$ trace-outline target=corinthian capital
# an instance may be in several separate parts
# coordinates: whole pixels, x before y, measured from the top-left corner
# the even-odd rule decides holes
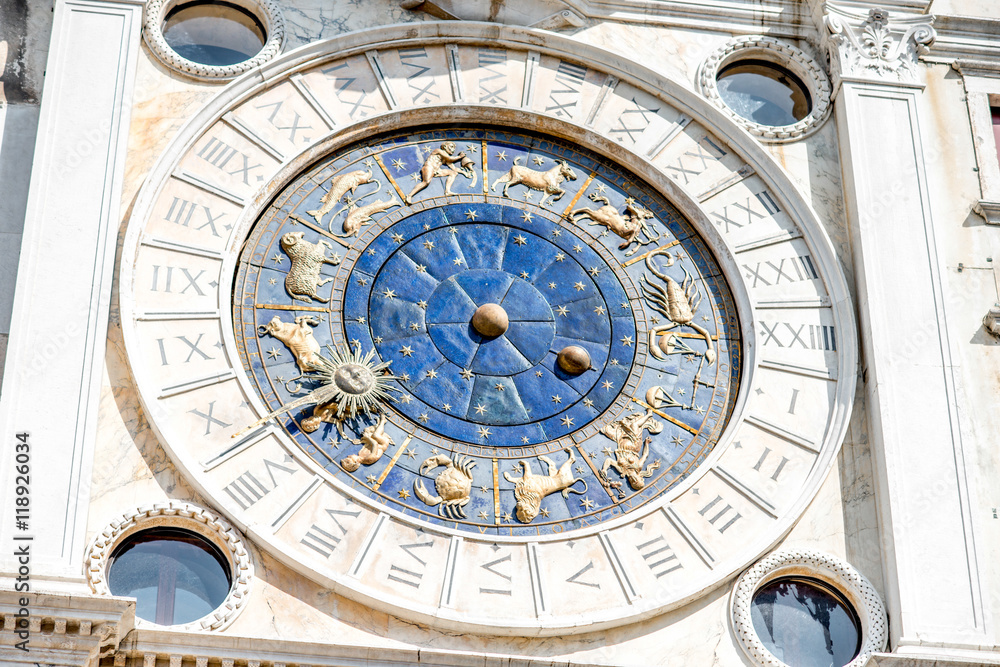
[[[836,89],[842,80],[859,80],[886,83],[920,84],[917,68],[918,58],[934,42],[936,35],[933,25],[934,16],[890,16],[888,11],[874,7],[865,15],[851,13],[827,3],[825,10],[824,23],[828,32],[825,43],[829,56],[831,73]]]

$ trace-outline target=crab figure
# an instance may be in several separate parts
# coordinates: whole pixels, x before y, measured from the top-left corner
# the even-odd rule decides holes
[[[430,457],[421,464],[420,473],[426,475],[439,466],[447,467],[435,477],[435,488],[439,495],[433,496],[428,492],[420,480],[414,481],[414,493],[421,501],[431,506],[438,506],[438,512],[440,516],[452,519],[465,519],[466,515],[463,508],[469,502],[473,479],[471,470],[477,465],[475,461],[463,456],[458,456],[455,461],[443,454]]]

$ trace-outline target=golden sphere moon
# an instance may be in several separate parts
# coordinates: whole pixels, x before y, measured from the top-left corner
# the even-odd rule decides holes
[[[557,354],[557,363],[562,370],[573,375],[579,375],[591,368],[591,359],[587,350],[579,346],[572,345],[564,348]]]
[[[489,303],[481,306],[476,310],[472,318],[472,324],[475,330],[481,335],[488,337],[496,337],[502,335],[507,329],[509,324],[509,320],[506,312],[499,304]]]

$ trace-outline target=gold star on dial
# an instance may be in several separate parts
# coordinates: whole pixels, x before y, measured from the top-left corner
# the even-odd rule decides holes
[[[601,194],[605,192],[607,188],[604,184],[599,182],[595,187],[596,191]]]
[[[486,486],[481,486],[479,489],[481,493],[486,494],[490,492],[491,488]]]
[[[394,290],[389,289],[385,289],[382,293],[385,298],[387,299],[391,299],[395,298],[396,294],[395,294]]]
[[[425,240],[423,243],[423,247],[424,247],[429,250],[432,250],[435,246],[434,242],[430,240]]]
[[[599,276],[600,272],[599,268],[595,266],[596,267],[592,267],[588,270],[591,275],[595,277]]]
[[[398,491],[399,498],[404,499],[404,500],[409,498],[411,494],[405,489],[402,489]]]
[[[553,403],[561,404],[562,400],[560,396],[558,395],[554,395],[551,399]]]
[[[399,171],[405,168],[405,163],[401,159],[397,158],[397,159],[392,160],[392,166],[398,171]]]
[[[544,158],[540,156],[536,156],[531,160],[537,165],[542,165],[544,161]]]
[[[460,372],[460,376],[464,379],[472,379],[473,377],[473,372],[469,369],[464,369]]]
[[[417,265],[415,270],[419,273],[423,273],[426,272],[426,266],[424,265]]]
[[[404,404],[409,404],[412,400],[410,396],[408,395],[402,395],[399,399],[400,402]]]
[[[451,405],[447,403],[446,403],[442,405],[442,410],[446,412],[450,412],[451,410]]]
[[[585,289],[585,285],[581,282],[575,282],[574,287],[577,291],[581,291]]]
[[[561,236],[561,230],[557,228],[552,231],[552,235],[555,237],[557,237]]]
[[[373,485],[376,483],[377,479],[374,475],[370,474],[366,477],[366,480],[368,484]]]
[[[549,516],[549,510],[545,508],[540,508],[539,510],[539,514],[544,518],[550,517]]]
[[[505,386],[501,383],[496,383],[494,388],[498,391],[502,391],[501,392],[505,390]]]
[[[518,245],[522,246],[526,244],[527,243],[527,239],[523,235],[519,235],[514,238],[514,242]]]
[[[478,513],[479,518],[484,521],[488,519],[487,511],[483,510]]]
[[[276,252],[275,255],[271,258],[274,263],[279,265],[283,263],[284,258],[279,255]]]
[[[589,398],[584,398],[583,401],[584,405],[588,407],[593,408],[594,404],[593,400]]]
[[[529,442],[529,438],[526,436],[522,436],[522,443],[524,444],[528,444]]]
[[[605,381],[602,383],[602,387],[607,390],[609,390],[613,387],[613,383],[609,381]]]
[[[274,278],[270,278],[268,281],[268,284],[271,285],[275,285],[277,282],[278,281]]]
[[[594,308],[594,312],[599,315],[603,315],[605,313],[605,309],[601,306],[598,306]]]
[[[484,414],[486,410],[486,408],[483,404],[479,403],[475,408],[477,414]]]
[[[357,283],[362,286],[368,285],[367,284],[369,279],[362,277],[357,280]]]
[[[504,513],[503,516],[502,521],[505,523],[510,523],[512,522],[512,518],[510,513],[508,512],[509,513]]]
[[[543,376],[543,372],[540,370],[539,370],[535,372],[536,377],[541,377]]]
[[[555,282],[550,282],[547,286],[551,289],[555,289],[557,285],[556,284]]]
[[[558,253],[555,257],[555,261],[560,262],[564,261],[565,257],[566,256],[562,253]]]
[[[438,377],[438,372],[434,369],[430,369],[432,370],[427,371],[426,376],[429,379],[434,379]]]
[[[410,448],[405,451],[405,455],[409,458],[411,459],[415,458],[416,454],[415,450],[412,448]]]
[[[267,355],[272,359],[276,359],[280,354],[280,352],[277,348],[273,347],[271,349],[267,351]]]
[[[396,233],[392,235],[393,242],[400,243],[404,240],[404,238],[401,234],[397,233]]]
[[[580,499],[581,507],[587,509],[591,509],[594,507],[594,503],[591,499],[587,498]]]
[[[506,161],[507,157],[506,151],[501,151],[497,152],[496,157],[498,160],[502,161]]]
[[[521,216],[523,221],[527,223],[533,222],[532,221],[532,215],[529,211],[524,211]]]
[[[556,311],[560,316],[564,316],[564,317],[568,315],[568,308],[565,306],[557,306]]]
[[[410,329],[414,331],[419,331],[420,329],[420,324],[418,323],[411,323],[409,326]]]
[[[529,277],[529,276],[528,272],[524,271],[523,271],[520,273],[520,277],[523,279],[527,280]]]
[[[573,418],[568,416],[564,416],[566,417],[561,418],[561,422],[562,422],[564,426],[569,427],[573,426]]]
[[[364,324],[365,322],[365,318],[363,317],[357,317],[356,320],[356,322],[360,324]]]
[[[478,429],[478,433],[482,438],[487,439],[491,433],[491,431],[487,428],[483,427],[479,427]]]
[[[413,352],[412,348],[409,346],[403,346],[399,351],[403,356],[408,357],[412,356]]]
[[[429,421],[429,417],[426,413],[422,413],[418,418],[421,422],[425,423]]]
[[[464,261],[460,258],[456,258],[453,260],[453,264],[457,266],[462,264],[463,262]]]
[[[573,248],[574,252],[579,253],[583,252],[582,251],[582,246],[578,244],[577,244],[573,246]]]
[[[702,406],[695,406],[694,410],[698,415],[704,414],[705,410]]]
[[[417,306],[422,309],[427,309],[428,305],[427,301],[422,300],[417,302]]]
[[[632,340],[631,336],[626,336],[621,339],[620,339],[624,347],[629,347],[631,346],[633,341]]]
[[[476,220],[477,214],[478,213],[474,210],[470,209],[465,212],[465,215],[467,219]]]

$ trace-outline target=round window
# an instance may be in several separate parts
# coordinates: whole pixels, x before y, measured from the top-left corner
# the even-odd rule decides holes
[[[208,0],[179,5],[167,13],[162,28],[163,39],[178,55],[192,62],[210,66],[225,66],[232,65],[251,59],[262,49],[267,39],[265,28],[254,14],[234,4]]]
[[[229,594],[232,581],[228,562],[219,550],[207,540],[191,532],[175,529],[153,529],[136,533],[122,542],[113,552],[107,576],[110,592],[115,596],[136,597],[136,615],[140,618],[161,625],[182,625],[204,617],[220,606]]]
[[[740,60],[721,69],[717,77],[718,94],[726,105],[741,117],[760,125],[777,127],[791,125],[807,117],[812,109],[812,102],[807,88],[798,77],[776,64],[763,60]]]
[[[861,629],[857,615],[846,599],[835,590],[816,580],[783,578],[764,585],[754,593],[751,605],[751,618],[754,630],[766,649],[785,664],[795,667],[842,667],[851,662],[861,649]]]

